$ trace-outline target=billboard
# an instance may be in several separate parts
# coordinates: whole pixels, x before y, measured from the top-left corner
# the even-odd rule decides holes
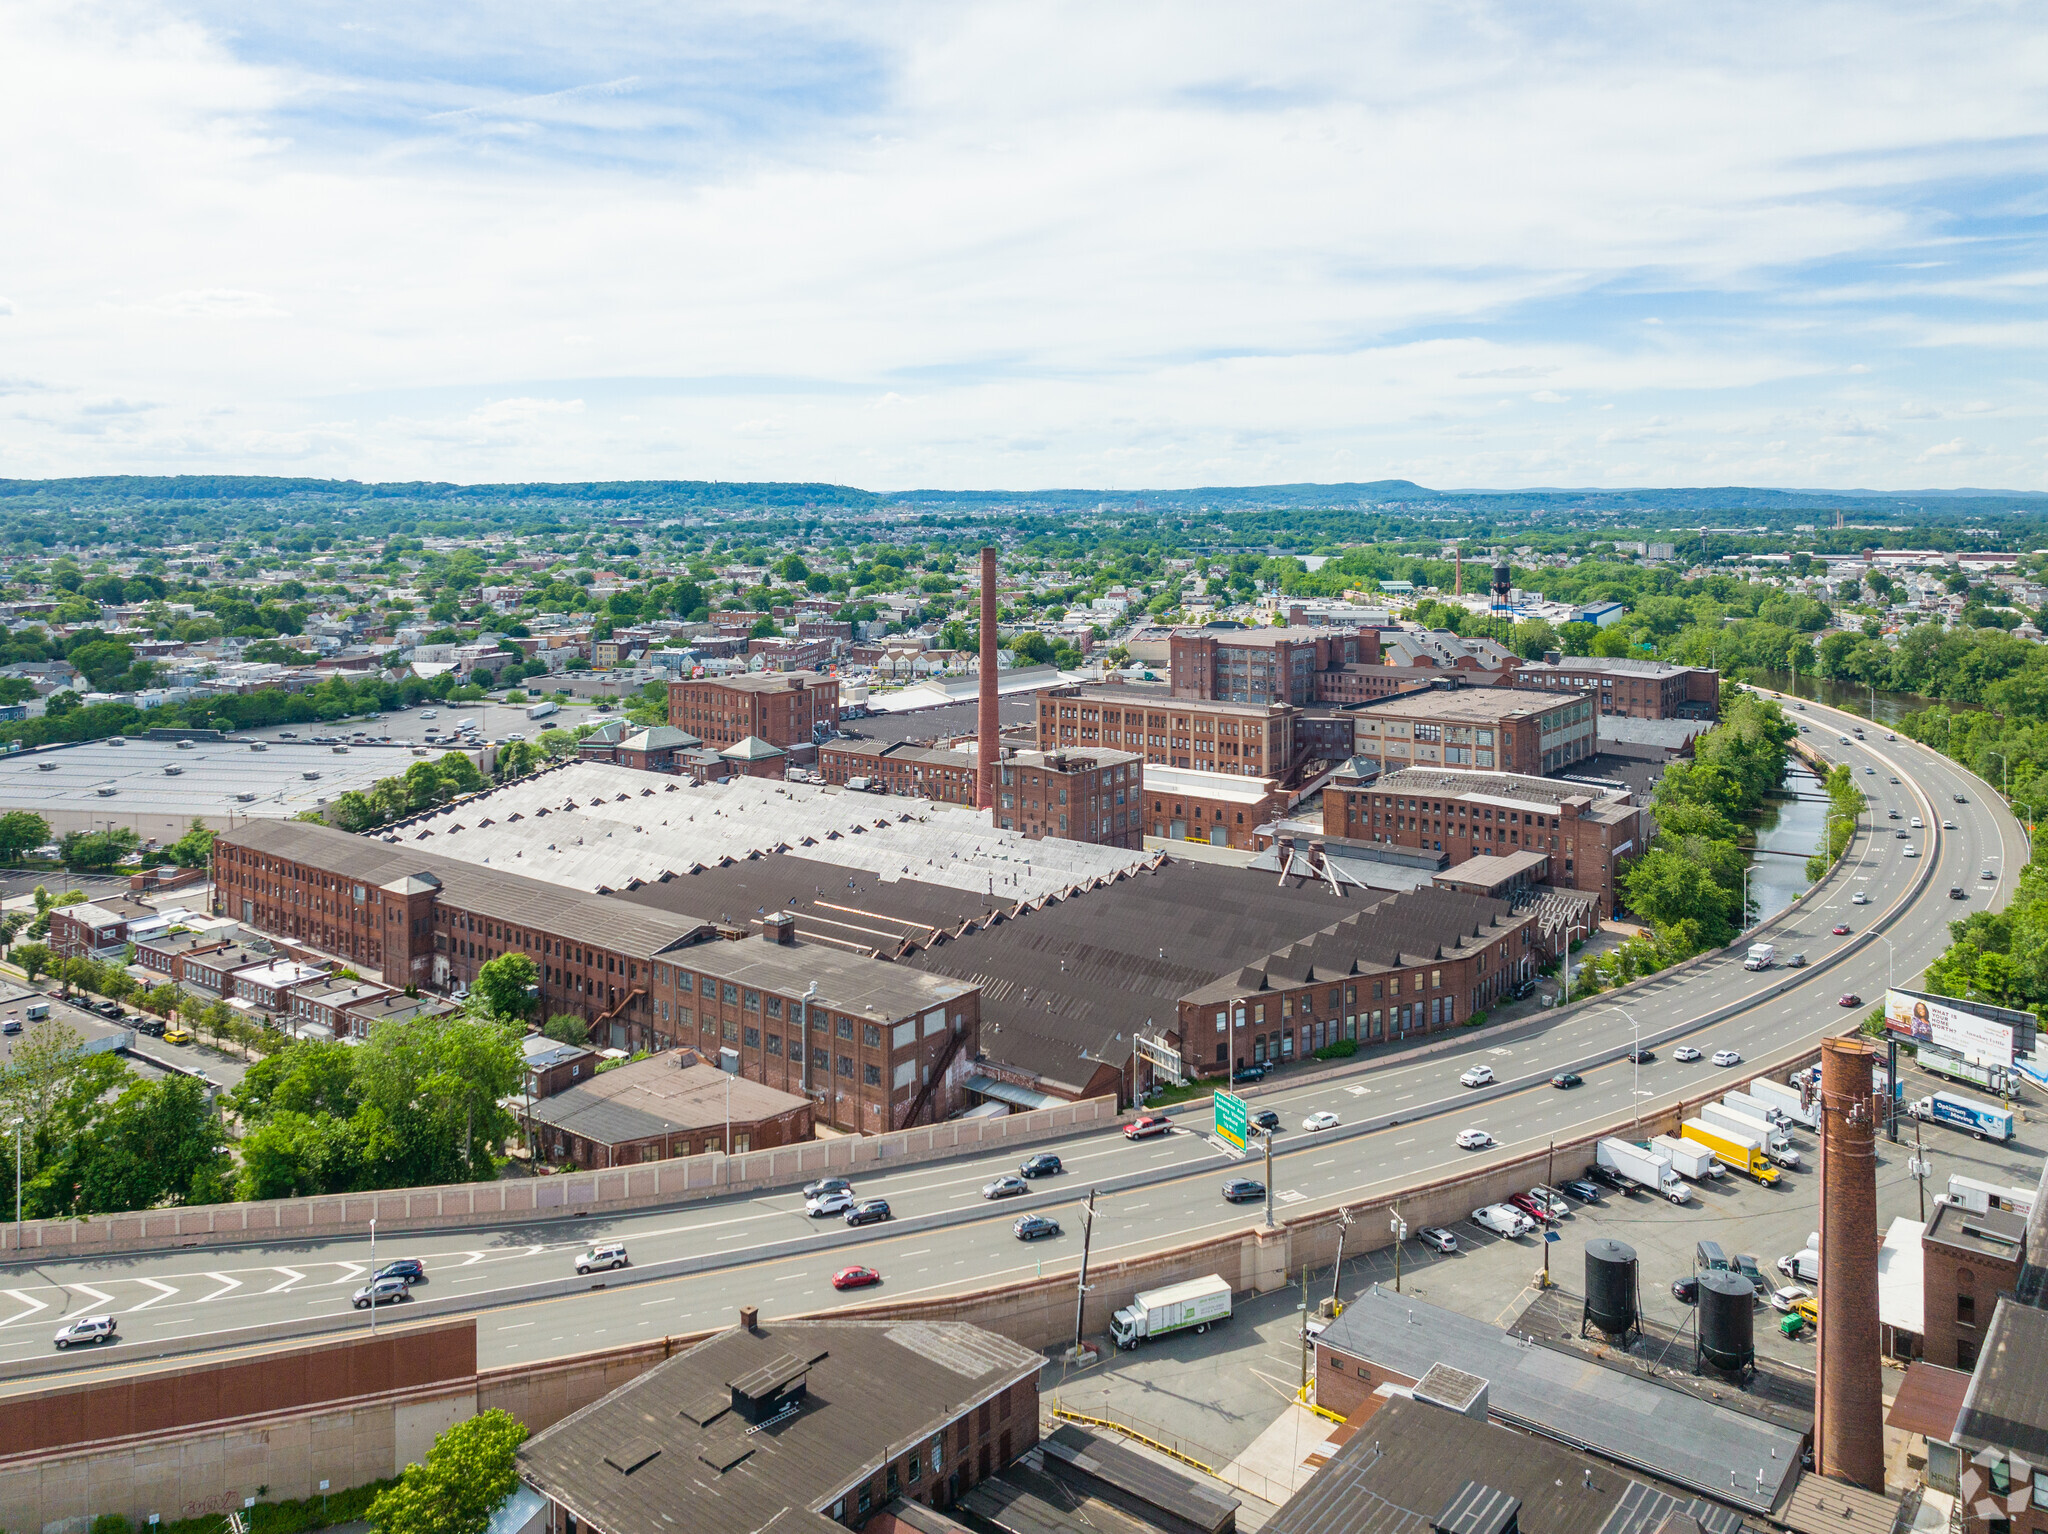
[[[2013,1059],[2013,1029],[2007,1024],[1963,1010],[1952,999],[1896,989],[1886,992],[1885,1015],[1887,1030],[1901,1038],[1931,1045],[1972,1063],[2009,1067]]]

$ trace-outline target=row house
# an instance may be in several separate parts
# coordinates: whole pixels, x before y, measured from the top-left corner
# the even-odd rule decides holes
[[[290,995],[289,1018],[293,1032],[302,1032],[310,1028],[322,1030],[337,1038],[359,1034],[354,1022],[348,1015],[351,1008],[396,994],[387,986],[339,974],[329,973],[294,988]]]
[[[167,924],[155,908],[138,899],[120,896],[51,909],[48,945],[57,957],[103,959],[119,956],[129,940],[132,927]]]
[[[291,1016],[293,994],[297,988],[317,981],[327,976],[327,969],[288,959],[276,959],[268,965],[234,971],[227,998],[244,1002],[272,1018]]]
[[[208,930],[194,929],[170,932],[136,942],[133,963],[161,977],[158,983],[183,981],[183,962],[188,956],[201,955],[227,948],[238,940],[232,927],[216,926]]]
[[[234,977],[242,971],[265,968],[276,962],[276,955],[266,948],[260,949],[237,943],[222,948],[185,955],[179,967],[178,982],[184,987],[215,998],[225,999],[233,993]]]

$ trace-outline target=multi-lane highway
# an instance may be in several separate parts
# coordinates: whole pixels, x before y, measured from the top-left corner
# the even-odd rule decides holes
[[[376,1262],[419,1256],[430,1273],[415,1302],[383,1310],[381,1326],[448,1311],[477,1313],[482,1361],[529,1360],[720,1324],[744,1302],[781,1314],[972,1288],[1074,1268],[1080,1250],[1078,1203],[1090,1187],[1101,1188],[1093,1252],[1099,1261],[1261,1221],[1262,1208],[1224,1204],[1217,1191],[1226,1175],[1264,1176],[1260,1162],[1238,1166],[1211,1143],[1207,1116],[1190,1113],[1165,1138],[1128,1143],[1116,1130],[1049,1144],[1066,1166],[1022,1197],[984,1202],[982,1184],[1015,1167],[1021,1153],[976,1157],[863,1178],[858,1192],[889,1199],[894,1221],[849,1231],[838,1218],[809,1219],[797,1189],[598,1220],[378,1240],[354,1239],[262,1248],[190,1250],[87,1262],[0,1267],[0,1377],[47,1363],[62,1318],[113,1312],[122,1341],[64,1361],[68,1367],[116,1369],[175,1344],[213,1348],[263,1345],[287,1334],[370,1325],[349,1299]],[[2003,904],[2026,855],[2022,830],[1983,785],[1935,753],[1809,702],[1807,741],[1854,766],[1873,806],[1848,856],[1823,889],[1772,929],[1781,953],[1804,952],[1808,968],[1745,972],[1737,950],[1607,1001],[1333,1076],[1254,1089],[1255,1107],[1275,1109],[1284,1123],[1271,1159],[1279,1215],[1392,1193],[1457,1165],[1479,1165],[1699,1091],[1719,1072],[1707,1061],[1675,1062],[1677,1042],[1754,1057],[1839,1030],[1851,1016],[1837,1004],[1847,992],[1875,1005],[1889,978],[1904,985],[1945,945],[1950,919]],[[594,1238],[626,1241],[634,1267],[575,1281],[573,1258]],[[1053,1214],[1064,1233],[1026,1245],[1011,1236],[1010,1225],[1025,1210]],[[882,1289],[836,1293],[830,1275],[857,1262],[883,1273]],[[1476,1153],[1455,1149],[1458,1130],[1485,1128],[1496,1146]],[[1496,1085],[1467,1090],[1458,1077],[1475,1062],[1492,1066]],[[1657,1046],[1656,1062],[1638,1067],[1621,1058],[1637,1038]],[[1337,1114],[1340,1128],[1306,1133],[1300,1122],[1319,1110]],[[1570,1067],[1585,1077],[1578,1089],[1552,1089],[1548,1075]],[[1871,739],[1838,744],[1860,723]]]

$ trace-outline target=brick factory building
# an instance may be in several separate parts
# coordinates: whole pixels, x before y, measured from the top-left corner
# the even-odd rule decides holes
[[[1510,685],[1522,664],[1520,656],[1491,638],[1461,636],[1452,631],[1409,628],[1383,636],[1384,666],[1405,681],[1411,682],[1436,676],[1454,676],[1476,685]]]
[[[1242,850],[1258,848],[1257,829],[1285,813],[1290,798],[1274,779],[1157,766],[1146,770],[1143,797],[1143,834],[1162,840],[1190,840]]]
[[[725,1136],[730,1127],[732,1154],[796,1144],[812,1138],[812,1107],[809,1099],[743,1078],[733,1078],[692,1050],[668,1051],[589,1075],[541,1098],[527,1111],[535,1153],[542,1160],[588,1169],[624,1166],[728,1149]]]
[[[1340,673],[1351,667],[1377,668],[1381,657],[1377,631],[1299,627],[1249,628],[1220,623],[1199,629],[1175,631],[1170,640],[1170,689],[1175,699],[1219,701],[1258,705],[1279,703],[1300,707],[1328,700],[1321,679],[1327,673]]]
[[[901,741],[835,739],[819,745],[815,769],[825,783],[840,786],[853,786],[892,794],[971,806],[976,802],[976,758],[964,752]]]
[[[997,766],[996,825],[1034,837],[1055,836],[1070,840],[1134,849],[1143,845],[1144,762],[1136,752],[1109,748],[1085,750],[1006,751]]]
[[[472,983],[483,964],[505,953],[527,953],[540,968],[540,1014],[574,1013],[618,1048],[734,1047],[747,1078],[812,1097],[821,1120],[851,1131],[878,1132],[945,1117],[963,1104],[957,1063],[971,1058],[979,1028],[979,986],[923,975],[836,947],[796,943],[787,918],[773,914],[757,924],[677,914],[306,823],[254,822],[218,836],[212,862],[216,905],[246,924],[336,957],[391,984],[447,990]],[[228,948],[188,960],[190,969],[224,973],[270,961],[271,957]]]
[[[1577,694],[1537,700],[1523,689],[1498,687],[1458,687],[1432,689],[1361,706],[1354,711],[1356,755],[1387,773],[1410,767],[1468,767],[1540,776],[1552,774],[1597,753],[1595,709],[1590,699]]]
[[[1564,656],[1552,650],[1540,661],[1522,662],[1510,685],[1522,688],[1574,693],[1597,699],[1599,713],[1645,719],[1718,719],[1720,672],[1708,668],[1677,665],[1648,659]]]
[[[698,737],[714,749],[723,750],[753,736],[787,752],[799,748],[809,751],[820,725],[826,734],[837,727],[839,715],[839,680],[809,670],[674,681],[669,684],[669,724]]]
[[[1976,1366],[1998,1294],[2013,1290],[2026,1257],[2027,1221],[2012,1211],[1994,1208],[1975,1213],[1959,1204],[1939,1203],[1922,1234],[1923,1356],[1930,1363],[1967,1371]]]
[[[1602,915],[1617,913],[1619,861],[1640,854],[1647,844],[1647,813],[1627,791],[1513,773],[1412,768],[1373,776],[1340,768],[1322,790],[1323,829],[1326,837],[1446,854],[1453,868],[1471,857],[1541,850],[1549,860],[1545,883],[1597,894]]]
[[[1295,709],[1289,704],[1243,704],[1219,701],[1178,699],[1159,689],[1116,684],[1056,687],[1040,692],[1037,739],[1043,752],[1108,746],[1140,754],[1146,764],[1283,779],[1293,762]]]

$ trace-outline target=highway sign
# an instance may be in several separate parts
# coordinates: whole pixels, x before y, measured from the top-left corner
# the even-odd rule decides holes
[[[1218,1135],[1241,1150],[1246,1148],[1249,1135],[1247,1110],[1243,1100],[1228,1091],[1218,1091],[1213,1095],[1215,1128]]]

